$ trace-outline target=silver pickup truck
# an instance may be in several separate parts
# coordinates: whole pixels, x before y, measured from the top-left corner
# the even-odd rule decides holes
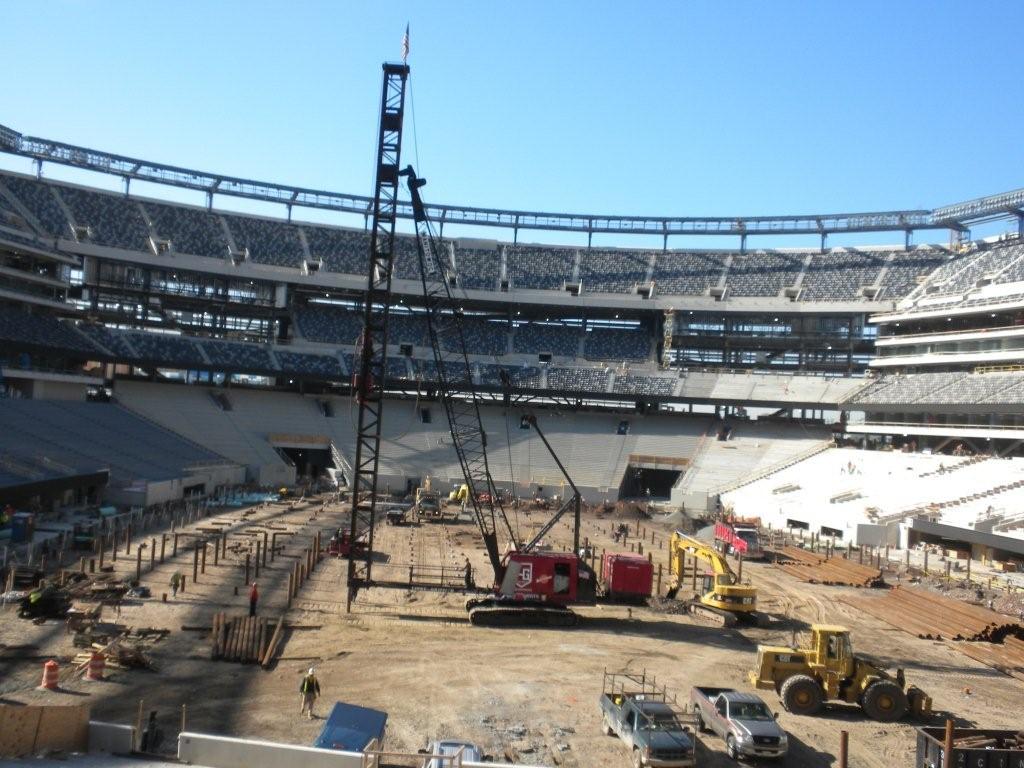
[[[788,750],[788,737],[766,705],[758,696],[726,688],[692,687],[691,699],[696,715],[698,731],[712,731],[725,740],[728,756],[734,760],[744,757],[782,758]]]

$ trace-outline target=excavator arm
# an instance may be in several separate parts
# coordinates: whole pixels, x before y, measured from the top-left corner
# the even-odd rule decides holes
[[[715,576],[717,581],[720,576],[726,577],[726,583],[733,584],[738,582],[736,575],[731,568],[726,557],[719,552],[712,546],[693,537],[677,531],[672,534],[671,541],[674,565],[677,552],[686,553],[707,565]]]
[[[670,539],[670,560],[671,582],[669,595],[673,596],[685,586],[688,557],[692,560],[689,572],[697,599],[691,605],[692,610],[717,619],[727,626],[734,624],[738,617],[757,619],[756,608],[756,587],[741,584],[724,556],[712,546],[677,530]],[[705,583],[705,579],[698,578],[697,563],[701,563],[710,570],[710,583]]]

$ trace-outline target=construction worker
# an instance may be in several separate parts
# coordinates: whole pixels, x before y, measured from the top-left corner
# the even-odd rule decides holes
[[[302,697],[302,705],[299,714],[308,713],[308,719],[314,719],[313,708],[315,701],[320,695],[320,686],[314,672],[314,668],[310,667],[307,674],[303,679],[300,685],[300,693]]]
[[[170,581],[170,585],[172,592],[172,597],[176,597],[178,591],[181,585],[182,577],[181,573],[176,571],[172,575]]]
[[[249,617],[256,617],[256,611],[259,595],[256,582],[253,582],[250,589],[249,596]]]
[[[29,602],[33,605],[40,601],[45,596],[52,591],[52,588],[46,580],[40,580],[39,584],[37,589],[30,592],[29,597]]]

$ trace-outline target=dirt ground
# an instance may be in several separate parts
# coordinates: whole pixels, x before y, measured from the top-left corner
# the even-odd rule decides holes
[[[142,698],[145,710],[156,709],[172,745],[186,703],[189,730],[312,744],[333,701],[340,700],[388,711],[387,749],[416,751],[432,738],[455,737],[476,741],[499,760],[511,746],[526,764],[571,766],[628,765],[628,753],[618,740],[601,734],[598,700],[604,670],[646,670],[686,702],[692,684],[748,688],[745,678],[759,643],[790,643],[794,631],[812,622],[842,623],[852,628],[855,648],[885,665],[905,667],[907,677],[934,697],[938,725],[948,712],[960,723],[990,728],[1018,728],[1023,684],[961,655],[945,643],[921,640],[880,623],[838,600],[846,588],[803,584],[767,564],[745,563],[743,575],[759,588],[760,609],[776,618],[771,628],[722,629],[674,612],[618,606],[580,607],[581,625],[571,630],[489,629],[469,626],[459,594],[375,589],[359,593],[351,614],[346,614],[345,560],[324,559],[288,613],[288,621],[303,628],[290,631],[280,661],[271,669],[211,660],[208,633],[181,628],[208,626],[216,610],[244,614],[246,606],[238,555],[208,570],[186,593],[164,603],[159,598],[175,569],[191,576],[191,556],[183,553],[142,576],[156,598],[126,603],[117,621],[136,627],[165,627],[173,631],[151,649],[158,671],[116,671],[103,683],[69,680],[58,693],[37,690],[43,659],[52,656],[65,665],[77,652],[60,622],[36,625],[16,618],[13,608],[0,614],[0,702],[92,703],[94,718],[133,723]],[[855,708],[838,705],[815,717],[797,717],[781,711],[780,722],[790,734],[789,766],[827,766],[834,762],[841,728],[850,732],[850,765],[875,768],[913,764],[914,724],[885,725],[866,720]],[[468,557],[480,582],[488,572],[474,524],[465,522],[379,528],[376,549],[382,553],[378,575],[406,570],[411,562],[462,567]],[[261,573],[261,614],[277,618],[283,611],[288,571],[313,530],[328,532],[347,519],[342,508],[315,501],[307,506],[271,505],[248,518],[251,525],[286,522],[296,532],[275,564]],[[300,719],[298,687],[302,673],[314,664],[323,690],[316,720]],[[597,549],[624,550],[609,537],[613,518],[586,513],[582,532]],[[701,736],[700,765],[729,766],[721,742]],[[664,541],[669,532],[644,523],[655,563],[667,563]],[[548,513],[536,512],[513,519],[521,535],[540,526]],[[569,546],[572,537],[566,520],[547,537],[553,547]],[[117,560],[118,573],[134,572],[135,556]],[[770,707],[782,711],[774,693],[762,692]],[[239,510],[227,510],[219,516],[238,520]],[[35,646],[6,653],[2,645]]]

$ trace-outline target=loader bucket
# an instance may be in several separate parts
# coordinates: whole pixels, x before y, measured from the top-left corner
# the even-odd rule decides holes
[[[932,699],[920,689],[915,686],[908,686],[906,690],[907,697],[911,713],[916,717],[921,718],[926,717],[932,713]]]

